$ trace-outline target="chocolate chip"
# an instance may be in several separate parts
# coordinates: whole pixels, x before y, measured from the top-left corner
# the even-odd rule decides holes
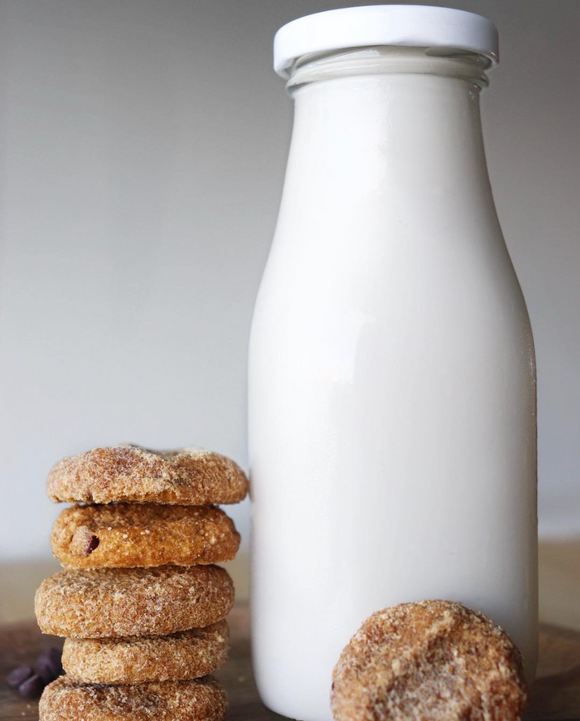
[[[87,539],[86,555],[89,555],[99,546],[100,540],[97,536],[93,535]]]
[[[70,544],[70,551],[76,555],[83,557],[89,556],[99,545],[100,541],[99,537],[92,532],[91,528],[83,525],[78,527],[74,532]]]
[[[21,696],[28,699],[34,699],[40,697],[45,686],[46,685],[43,679],[38,675],[34,674],[19,685],[18,690]]]
[[[59,677],[63,672],[61,660],[62,655],[60,650],[56,648],[52,648],[47,651],[39,655],[36,664],[37,672],[47,684]]]
[[[8,685],[12,688],[17,688],[27,679],[32,676],[34,672],[30,666],[26,665],[23,665],[13,669],[6,677]]]

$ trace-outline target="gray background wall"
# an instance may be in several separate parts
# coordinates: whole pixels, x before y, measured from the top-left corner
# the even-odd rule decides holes
[[[44,496],[44,476],[55,459],[101,444],[129,441],[160,447],[197,443],[229,454],[245,465],[245,380],[247,340],[253,304],[275,222],[291,125],[292,107],[271,67],[271,40],[278,26],[302,14],[351,4],[333,0],[0,0],[0,485],[0,556],[7,557],[46,555],[50,523],[58,511]],[[539,452],[541,528],[545,534],[580,532],[580,249],[580,158],[577,68],[580,4],[574,0],[449,0],[446,4],[489,15],[501,28],[502,58],[483,103],[489,165],[501,220],[529,306],[537,344],[539,383]],[[234,511],[243,532],[247,531],[248,507],[245,503]]]

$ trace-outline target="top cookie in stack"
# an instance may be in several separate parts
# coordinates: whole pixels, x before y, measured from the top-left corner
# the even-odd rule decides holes
[[[157,452],[134,446],[99,448],[59,462],[50,473],[47,485],[51,500],[81,503],[63,511],[55,523],[51,539],[52,551],[66,569],[43,582],[36,595],[35,606],[38,623],[44,632],[66,637],[62,660],[67,675],[47,686],[40,703],[40,718],[44,721],[85,718],[109,720],[111,709],[116,709],[115,719],[140,719],[145,707],[155,710],[154,718],[175,721],[223,718],[227,705],[224,689],[208,675],[226,661],[229,631],[224,620],[234,601],[233,583],[226,571],[212,564],[233,559],[241,541],[232,521],[215,505],[241,501],[248,491],[248,479],[235,463],[221,455],[196,448]]]
[[[104,504],[120,502],[194,505],[237,503],[245,497],[248,491],[248,481],[244,473],[234,461],[216,453],[195,447],[190,447],[176,450],[154,451],[130,444],[112,447],[96,448],[81,455],[63,459],[53,467],[47,481],[47,493],[54,502],[78,502],[88,504]]]

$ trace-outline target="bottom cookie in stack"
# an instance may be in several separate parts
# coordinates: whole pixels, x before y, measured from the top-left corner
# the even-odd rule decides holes
[[[195,680],[156,682],[139,685],[117,685],[113,686],[81,683],[64,676],[49,685],[45,690],[39,705],[39,717],[44,721],[221,721],[227,713],[227,697],[224,689],[216,680],[209,677]]]

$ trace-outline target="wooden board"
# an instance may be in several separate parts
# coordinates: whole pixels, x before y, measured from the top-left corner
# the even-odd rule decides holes
[[[530,721],[580,721],[580,633],[549,626],[543,626],[540,639],[540,659],[538,679],[532,691],[529,709],[526,718]],[[237,605],[230,617],[232,648],[229,664],[217,674],[228,689],[230,701],[230,721],[270,721],[281,718],[263,707],[259,700],[252,675],[249,632],[249,613],[246,605]],[[7,672],[13,667],[24,663],[33,664],[36,656],[45,648],[61,644],[53,637],[42,636],[34,621],[0,627],[0,719],[14,721],[25,719],[38,719],[37,703],[24,700],[7,686],[5,679]]]

